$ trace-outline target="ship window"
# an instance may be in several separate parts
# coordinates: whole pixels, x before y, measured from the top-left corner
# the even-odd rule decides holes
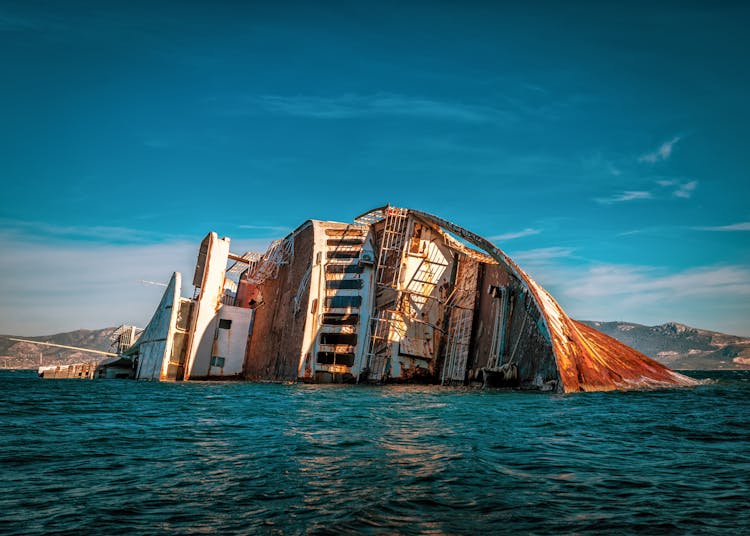
[[[332,352],[317,352],[317,364],[329,365],[333,364],[344,365],[348,367],[353,366],[354,360],[354,353],[347,353],[339,354]]]
[[[364,244],[364,238],[352,238],[346,237],[348,238],[334,239],[327,239],[327,246],[358,246]]]
[[[343,333],[327,333],[325,332],[320,334],[320,343],[326,345],[357,345],[357,334]]]
[[[324,313],[323,316],[322,323],[326,325],[357,325],[359,322],[359,314],[346,314]]]
[[[344,236],[349,237],[362,236],[365,232],[360,228],[354,228],[348,227],[344,229],[326,229],[325,234],[328,236]]]
[[[364,268],[358,264],[330,264],[326,266],[326,273],[362,273]]]
[[[362,297],[360,296],[332,296],[330,297],[326,297],[325,306],[331,308],[337,308],[358,307],[361,305]]]
[[[225,362],[225,357],[213,356],[211,359],[211,366],[219,367],[219,368],[223,367]]]
[[[228,319],[219,319],[219,326],[217,326],[221,329],[231,329],[232,320]]]
[[[360,254],[360,251],[327,251],[327,258],[332,259],[351,259],[358,258]]]
[[[359,279],[343,279],[339,280],[326,280],[326,287],[330,289],[361,289],[363,286],[363,280]]]

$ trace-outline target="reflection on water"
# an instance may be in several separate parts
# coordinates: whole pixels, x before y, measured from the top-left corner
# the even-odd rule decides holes
[[[717,381],[692,389],[645,392],[548,395],[423,387],[372,387],[235,384],[166,384],[120,381],[40,381],[31,373],[0,372],[0,534],[92,533],[101,534],[205,533],[212,534],[394,533],[421,534],[529,533],[738,532],[750,527],[750,372],[710,373]]]

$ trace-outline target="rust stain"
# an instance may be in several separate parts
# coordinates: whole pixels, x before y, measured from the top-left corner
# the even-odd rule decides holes
[[[521,269],[501,250],[487,240],[447,220],[420,211],[411,211],[417,216],[438,225],[486,251],[494,260],[508,268],[529,290],[541,314],[550,336],[563,392],[592,391],[603,391],[619,389],[635,389],[697,385],[697,381],[674,371],[595,329],[571,319],[548,293]]]

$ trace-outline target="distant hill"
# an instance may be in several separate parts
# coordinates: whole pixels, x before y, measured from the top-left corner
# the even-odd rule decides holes
[[[582,321],[589,325],[674,369],[685,370],[750,369],[750,338],[703,330],[672,322],[656,326],[648,326],[625,322]],[[37,369],[41,352],[44,365],[66,364],[103,360],[105,356],[77,351],[61,349],[11,341],[5,336],[0,335],[0,362],[0,367]],[[82,330],[46,336],[26,337],[22,338],[112,352],[110,336],[116,328],[110,327],[96,330]]]
[[[672,322],[654,326],[648,326],[625,322],[581,321],[649,356],[673,369],[688,370],[750,369],[750,338],[730,335],[712,331],[703,330]]]
[[[10,341],[7,337],[14,337],[105,351],[112,351],[110,337],[116,328],[110,327],[96,330],[81,330],[45,336],[28,336],[0,335],[0,367],[23,369],[36,369],[39,365],[41,352],[43,365],[58,365],[93,361],[98,362],[107,357],[103,355],[20,342]]]

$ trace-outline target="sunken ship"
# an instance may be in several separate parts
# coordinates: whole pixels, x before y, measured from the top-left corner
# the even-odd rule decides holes
[[[568,317],[555,300],[493,243],[453,223],[418,210],[387,206],[368,211],[350,223],[308,220],[284,238],[271,243],[266,252],[231,253],[230,240],[209,232],[200,245],[190,296],[181,296],[182,275],[175,271],[149,324],[123,355],[131,359],[133,378],[164,381],[221,380],[377,383],[402,382],[505,387],[561,392],[651,388],[694,385],[694,380],[673,371],[616,340]]]

